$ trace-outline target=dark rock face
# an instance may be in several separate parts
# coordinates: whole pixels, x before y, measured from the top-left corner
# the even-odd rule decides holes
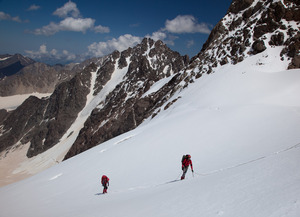
[[[254,54],[260,53],[264,51],[265,49],[266,51],[266,45],[265,47],[264,41],[260,40],[258,40],[254,42],[252,46],[253,51],[251,52]]]
[[[179,53],[172,51],[164,44],[160,41],[155,42],[150,39],[144,39],[142,43],[133,48],[124,51],[121,53],[115,51],[98,71],[97,84],[97,88],[94,94],[99,94],[105,84],[111,79],[116,68],[120,70],[125,70],[125,74],[123,80],[106,97],[105,101],[100,103],[92,112],[72,147],[64,159],[67,159],[86,150],[112,138],[135,128],[149,117],[155,114],[155,110],[160,108],[170,97],[176,90],[173,86],[176,80],[176,76],[172,79],[159,91],[146,95],[145,94],[154,83],[164,78],[172,77],[185,67],[188,58],[180,56]]]
[[[61,83],[50,97],[45,99],[39,99],[33,96],[29,98],[20,106],[5,117],[7,117],[1,123],[0,152],[12,146],[17,143],[24,144],[30,142],[30,147],[27,153],[28,158],[43,152],[54,146],[64,134],[74,121],[79,113],[85,105],[86,101],[86,97],[89,92],[89,90],[91,71],[96,70],[97,65],[93,64],[67,82]]]
[[[10,76],[16,73],[22,69],[23,68],[34,63],[35,61],[29,58],[23,56],[19,54],[14,54],[16,55],[0,55],[0,79],[6,76]]]
[[[254,0],[241,0],[237,1],[233,1],[228,11],[228,12],[236,14],[243,10],[248,9],[246,8],[250,7]]]
[[[41,63],[36,62],[25,67],[24,67],[15,74],[6,77],[0,80],[0,96],[7,96],[21,94],[31,93],[35,92],[42,93],[49,93],[53,92],[56,85],[66,80],[70,79],[74,76],[75,72],[73,71],[65,70],[62,68],[57,68]]]
[[[283,2],[269,0],[256,2],[252,0],[234,0],[231,5],[226,15],[214,28],[199,54],[193,58],[189,68],[198,73],[212,73],[215,67],[229,63],[235,64],[242,61],[248,56],[255,55],[262,52],[269,47],[279,46],[283,46],[281,54],[282,60],[286,59],[290,60],[289,69],[294,68],[299,68],[299,32],[300,6],[299,1],[284,0]]]
[[[4,109],[0,109],[0,125],[4,119],[5,119],[8,114],[8,112]]]
[[[0,147],[0,151],[2,151],[18,142],[33,126],[37,122],[41,121],[41,113],[39,110],[43,111],[45,107],[45,102],[35,97],[30,97],[20,106],[14,111],[10,113],[6,119],[2,123],[0,142],[1,146]]]

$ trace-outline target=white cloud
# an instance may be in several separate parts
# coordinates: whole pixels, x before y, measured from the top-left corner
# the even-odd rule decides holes
[[[210,31],[207,24],[203,23],[199,24],[194,16],[188,15],[178,15],[177,17],[172,20],[167,20],[165,24],[165,27],[166,31],[173,33],[180,33],[178,34],[185,33],[196,33],[196,32],[200,33],[204,33],[208,34],[211,32]]]
[[[57,55],[58,53],[59,52],[55,49],[52,49],[50,53],[52,55]]]
[[[71,1],[69,1],[62,7],[57,9],[53,14],[63,18],[63,20],[58,23],[51,22],[47,25],[42,27],[34,30],[33,33],[37,35],[44,35],[48,36],[56,34],[57,32],[64,31],[70,31],[86,33],[87,30],[95,31],[97,33],[109,33],[110,31],[109,27],[101,26],[102,25],[95,26],[95,20],[91,18],[85,18],[79,17],[80,13],[75,3]]]
[[[48,53],[46,45],[44,45],[44,44],[40,46],[40,48],[39,53],[42,54],[47,54]]]
[[[12,16],[8,14],[1,11],[0,12],[0,21],[3,20],[9,20],[21,23],[22,22],[29,22],[27,21],[22,21],[19,17],[19,16],[12,17]]]
[[[47,46],[44,44],[42,44],[39,48],[39,50],[35,51],[29,50],[25,50],[25,52],[27,55],[29,57],[38,61],[40,61],[53,64],[54,63],[64,63],[72,61],[83,61],[80,57],[66,50],[64,50],[61,52],[57,51],[56,49],[52,49],[50,52],[47,50]]]
[[[152,35],[146,35],[145,37],[151,38],[156,41],[159,40],[164,40],[167,36],[167,34],[166,33],[161,31],[157,31],[157,32],[152,33]]]
[[[106,27],[99,25],[94,27],[94,31],[97,33],[109,33],[110,31],[109,27]]]
[[[53,23],[55,22],[52,22],[46,26],[44,26],[41,28],[34,30],[34,32],[33,33],[37,35],[47,35],[45,36],[53,35],[58,32],[60,31],[60,29],[59,24]]]
[[[80,13],[77,7],[76,3],[75,3],[71,1],[70,1],[66,3],[65,4],[63,7],[57,9],[53,14],[58,16],[64,18],[71,15],[73,17],[77,17],[81,14]]]
[[[40,6],[34,4],[32,5],[27,9],[29,11],[33,11],[41,9],[40,8]]]
[[[86,31],[86,30],[90,29],[94,26],[95,20],[90,18],[86,18],[82,19],[83,18],[76,18],[68,17],[60,22],[59,26],[59,30],[64,31],[72,31],[81,32],[85,33]]]
[[[47,55],[48,53],[47,48],[45,44],[44,44],[42,45],[41,45],[38,51],[25,50],[25,51],[30,58],[36,59],[40,59],[43,55]]]
[[[117,38],[114,38],[105,42],[100,42],[96,43],[96,42],[88,46],[88,51],[90,55],[95,56],[103,56],[111,53],[115,50],[121,51],[125,50],[130,47],[132,47],[141,42],[142,38],[140,37],[133,36],[129,34],[125,34],[116,39]]]
[[[162,41],[168,45],[169,45],[173,46],[174,44],[174,40],[178,38],[178,37],[173,35],[167,34],[164,30],[160,30],[158,31],[151,34],[153,35],[147,35],[144,37],[151,38],[156,41],[159,40],[161,40]]]
[[[90,18],[77,18],[67,17],[59,23],[54,23],[52,22],[46,26],[43,27],[34,31],[34,34],[39,35],[44,35],[48,36],[53,35],[58,32],[61,31],[69,31],[80,32],[84,33],[88,30],[94,30],[94,28],[96,32],[100,32],[99,25],[96,30],[94,26],[95,20]],[[108,33],[110,28],[106,27],[102,27],[102,33]]]
[[[165,43],[172,46],[175,45],[175,40],[179,38],[178,35],[173,35],[175,34],[190,33],[204,33],[209,34],[210,32],[208,25],[203,23],[199,24],[194,16],[188,15],[178,15],[177,17],[172,20],[166,20],[165,25],[165,27],[155,32],[153,32],[150,36],[149,34],[144,37],[148,37],[154,40],[161,40]],[[194,41],[188,41],[186,45],[187,45],[188,48],[194,45]]]

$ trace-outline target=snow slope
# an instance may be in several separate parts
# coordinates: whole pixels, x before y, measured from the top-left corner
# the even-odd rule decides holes
[[[212,74],[203,76],[173,97],[182,97],[168,109],[158,114],[154,119],[146,121],[136,129],[108,141],[79,155],[25,180],[0,188],[1,217],[55,217],[91,217],[95,216],[110,217],[128,216],[135,217],[171,216],[206,217],[220,216],[233,217],[300,217],[300,102],[299,98],[300,86],[300,70],[285,71],[283,65],[277,61],[269,61],[274,50],[270,50],[249,58],[235,66],[225,65]],[[195,172],[194,178],[189,170],[185,181],[177,181],[181,174],[181,161],[182,154],[191,153]],[[100,179],[105,173],[111,180],[107,195],[102,195]]]

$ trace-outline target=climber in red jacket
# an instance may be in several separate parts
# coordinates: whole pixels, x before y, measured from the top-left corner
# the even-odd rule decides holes
[[[181,180],[185,179],[186,172],[188,171],[188,168],[190,164],[191,166],[192,173],[193,171],[194,173],[193,168],[191,157],[191,155],[187,154],[188,155],[184,155],[182,158],[182,167],[183,173],[181,177]]]
[[[107,193],[107,191],[109,184],[109,178],[105,175],[103,175],[101,179],[101,183],[104,188],[103,190],[103,194]]]

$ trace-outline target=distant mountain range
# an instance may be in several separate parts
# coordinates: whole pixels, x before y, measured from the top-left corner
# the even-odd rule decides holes
[[[37,62],[27,57],[22,56],[21,54],[17,54],[13,55],[0,55],[0,96],[8,96],[20,94],[25,94],[37,92],[38,93],[52,93],[54,90],[56,85],[62,82],[70,79],[77,73],[92,62],[99,64],[103,58],[95,58],[87,60],[81,63],[73,63],[66,65],[59,65],[59,64],[51,66],[41,62]]]
[[[0,55],[0,79],[6,76],[10,76],[15,74],[23,68],[29,65],[34,63],[35,61],[27,57],[25,57],[20,54],[11,55],[5,54],[7,55]]]

